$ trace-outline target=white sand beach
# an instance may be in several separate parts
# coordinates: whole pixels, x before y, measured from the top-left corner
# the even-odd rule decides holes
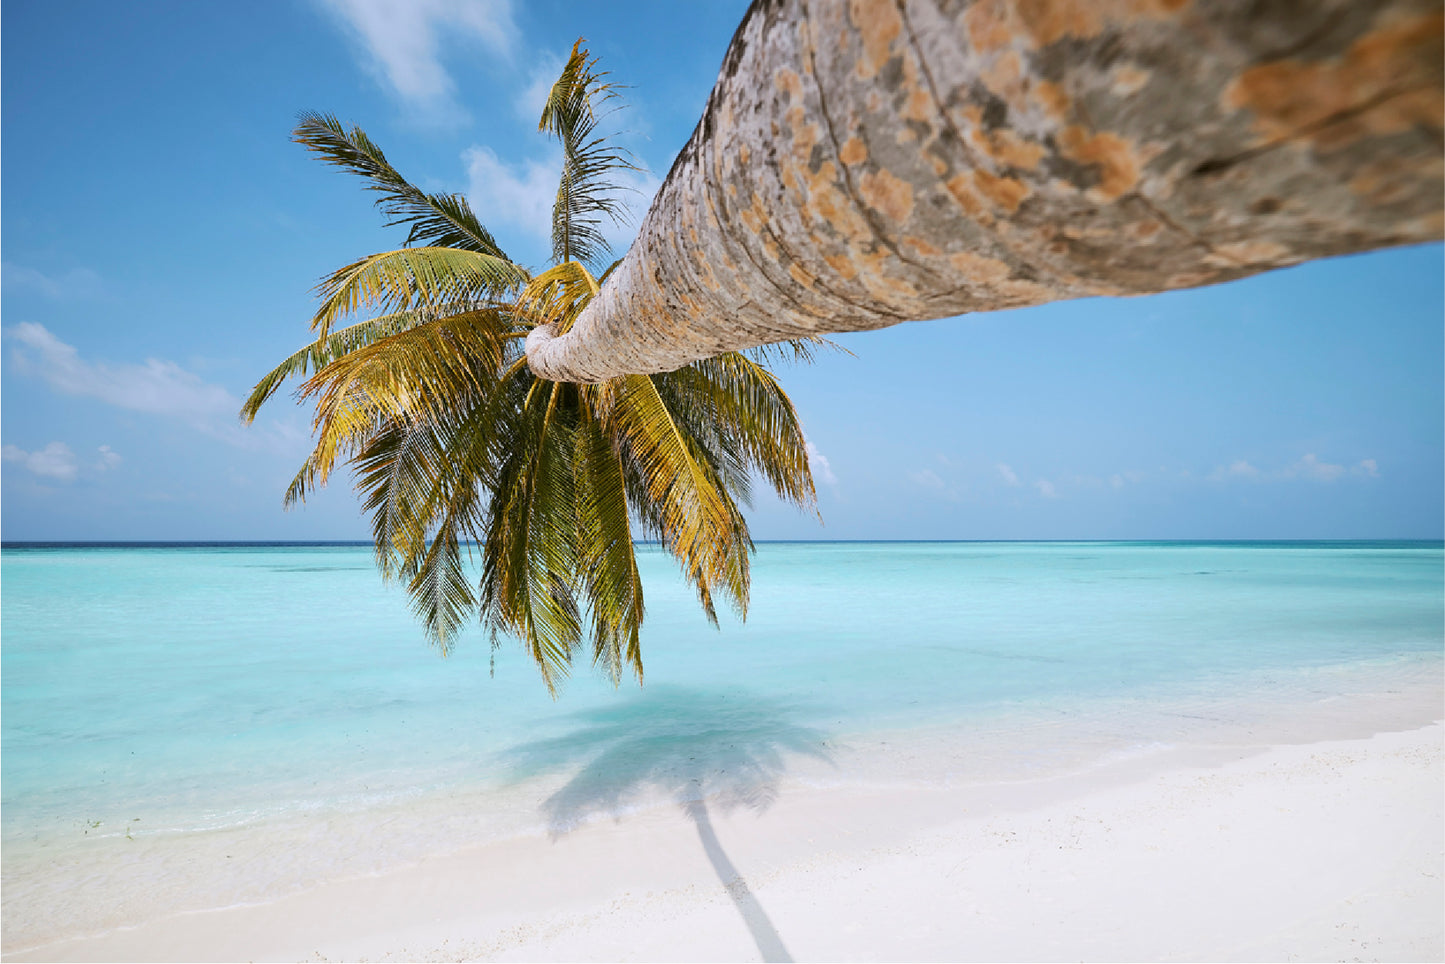
[[[786,786],[769,807],[661,804],[556,835],[533,834],[495,841],[364,875],[329,880],[278,899],[142,920],[92,936],[7,951],[5,960],[1317,960],[1440,960],[1445,953],[1445,813],[1445,726],[1432,725],[1359,738],[1273,745],[1201,744],[1145,752],[1049,779],[973,785]]]

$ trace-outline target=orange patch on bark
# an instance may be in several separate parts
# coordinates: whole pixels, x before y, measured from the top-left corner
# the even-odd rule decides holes
[[[1445,91],[1439,88],[1414,90],[1385,100],[1369,110],[1326,125],[1311,136],[1310,140],[1317,149],[1327,152],[1342,149],[1365,137],[1387,135],[1416,127],[1440,131],[1440,117],[1445,113]]]
[[[892,0],[849,0],[849,17],[861,36],[863,48],[857,67],[858,76],[863,79],[872,79],[890,58],[893,41],[902,33],[902,20]]]
[[[900,247],[907,247],[912,249],[924,256],[933,256],[941,253],[939,248],[922,238],[906,237],[899,242]]]
[[[819,171],[808,178],[808,189],[802,201],[802,207],[806,222],[820,220],[832,227],[843,239],[845,243],[856,244],[872,237],[871,229],[858,212],[850,198],[840,189],[838,170],[831,160],[821,165]]]
[[[1384,157],[1374,161],[1359,170],[1349,183],[1350,190],[1365,199],[1374,207],[1407,201],[1418,193],[1421,180],[1426,179],[1439,183],[1445,173],[1445,159],[1437,156],[1424,161],[1417,159],[1408,160],[1395,157]]]
[[[913,87],[901,111],[901,116],[905,119],[924,122],[932,120],[935,115],[933,99],[929,93],[920,87]]]
[[[917,292],[913,285],[904,279],[891,276],[888,269],[894,265],[897,259],[890,251],[881,249],[862,255],[864,269],[860,272],[858,280],[864,285],[875,300],[894,308],[908,310],[912,308]]]
[[[811,288],[815,279],[813,275],[808,272],[795,262],[788,266],[788,272],[795,282],[806,288]]]
[[[1001,99],[1013,110],[1022,112],[1027,109],[1026,87],[1021,59],[1016,51],[1008,50],[994,58],[991,63],[980,71],[979,77],[987,88]]]
[[[850,281],[856,279],[859,271],[850,258],[840,254],[823,255],[823,260],[841,277]]]
[[[1214,246],[1214,251],[1233,262],[1240,264],[1272,263],[1283,259],[1289,255],[1290,249],[1276,242],[1265,240],[1249,240],[1218,245]]]
[[[1045,152],[1044,146],[1023,138],[1012,130],[1001,128],[985,135],[976,129],[976,135],[970,138],[977,146],[991,157],[1004,164],[1026,170],[1034,170]]]
[[[1111,91],[1115,96],[1129,96],[1142,89],[1148,81],[1151,76],[1149,72],[1130,66],[1125,66],[1118,69],[1114,75]]]
[[[1057,119],[1063,119],[1071,101],[1062,86],[1050,81],[1040,81],[1034,85],[1034,93],[1038,102],[1042,104],[1049,115]]]
[[[974,189],[971,179],[967,173],[959,173],[945,182],[945,188],[962,210],[976,221],[985,226],[991,226],[995,220],[987,205]]]
[[[1190,0],[1015,0],[1019,20],[1026,25],[1038,46],[1046,46],[1066,37],[1085,39],[1098,35],[1107,23],[1125,26],[1136,21],[1167,18],[1183,8]]]
[[[877,171],[864,174],[859,180],[859,191],[866,203],[886,216],[895,223],[901,223],[909,217],[913,208],[913,189],[909,183],[895,176],[884,168]]]
[[[997,50],[1010,43],[1013,35],[1011,27],[1011,7],[1000,0],[978,0],[964,14],[964,26],[971,45],[976,52],[987,53]]]
[[[1403,92],[1419,87],[1426,96],[1388,99],[1356,118],[1360,123],[1350,132],[1356,136],[1387,133],[1421,123],[1440,129],[1440,114],[1429,110],[1438,103],[1445,49],[1441,34],[1445,29],[1445,14],[1436,13],[1386,24],[1357,40],[1343,56],[1327,61],[1304,62],[1291,59],[1262,64],[1244,71],[1225,91],[1224,102],[1230,108],[1252,111],[1255,130],[1264,141],[1287,139],[1334,116],[1351,111],[1392,90]]]
[[[794,71],[788,68],[781,68],[775,72],[775,83],[778,88],[788,94],[791,102],[796,102],[802,100],[802,82],[800,76]]]
[[[855,136],[850,136],[841,149],[839,155],[840,160],[846,165],[855,165],[867,159],[868,153],[863,141]]]
[[[971,281],[986,284],[995,284],[1007,279],[1011,274],[1011,268],[1003,261],[967,252],[959,252],[949,256],[949,260],[953,267]]]
[[[1023,199],[1030,193],[1029,188],[1020,181],[1013,178],[996,176],[981,169],[977,169],[972,172],[974,181],[979,191],[997,206],[1004,208],[1011,213],[1015,212]]]
[[[1101,182],[1089,192],[1100,201],[1113,201],[1130,190],[1138,183],[1140,166],[1133,147],[1129,142],[1110,132],[1088,133],[1087,129],[1075,124],[1063,130],[1057,139],[1064,155],[1082,164],[1099,166]]]
[[[1166,279],[1163,286],[1165,290],[1182,288],[1199,287],[1219,278],[1219,271],[1195,271],[1176,274]]]

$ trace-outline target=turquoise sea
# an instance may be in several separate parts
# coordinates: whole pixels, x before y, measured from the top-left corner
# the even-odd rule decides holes
[[[331,872],[315,864],[330,845],[334,872],[362,872],[465,839],[551,828],[623,809],[650,795],[778,793],[781,780],[1019,780],[1193,739],[1209,728],[1274,725],[1360,697],[1439,690],[1445,634],[1445,556],[1440,543],[771,543],[758,546],[749,619],[710,628],[667,555],[644,547],[646,684],[613,686],[583,664],[554,701],[514,642],[492,653],[481,631],[469,632],[447,659],[428,648],[399,588],[381,582],[365,545],[15,546],[0,551],[4,895],[7,948],[77,928],[116,926],[130,913],[106,882],[149,876],[205,901],[252,900]],[[250,845],[253,868],[211,895],[187,874],[200,853],[226,859]],[[290,865],[276,840],[306,842],[310,863]],[[99,880],[89,898],[74,880]]]

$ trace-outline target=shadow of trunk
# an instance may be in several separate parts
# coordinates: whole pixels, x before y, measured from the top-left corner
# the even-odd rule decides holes
[[[698,800],[685,803],[683,809],[694,822],[704,850],[721,882],[740,913],[764,961],[773,962],[792,962],[793,960],[770,919],[724,851],[712,826],[705,802]]]

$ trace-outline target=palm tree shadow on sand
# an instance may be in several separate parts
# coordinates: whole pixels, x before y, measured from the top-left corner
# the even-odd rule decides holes
[[[617,815],[624,806],[660,793],[671,797],[695,825],[702,847],[766,961],[792,961],[775,927],[722,847],[710,821],[710,807],[726,812],[745,809],[761,814],[777,799],[780,779],[787,770],[789,756],[803,756],[831,763],[823,732],[795,721],[796,710],[789,705],[750,694],[650,685],[643,695],[626,703],[572,714],[575,729],[562,735],[521,745],[509,752],[520,771],[533,774],[577,769],[570,779],[542,804],[553,840],[590,818]]]

